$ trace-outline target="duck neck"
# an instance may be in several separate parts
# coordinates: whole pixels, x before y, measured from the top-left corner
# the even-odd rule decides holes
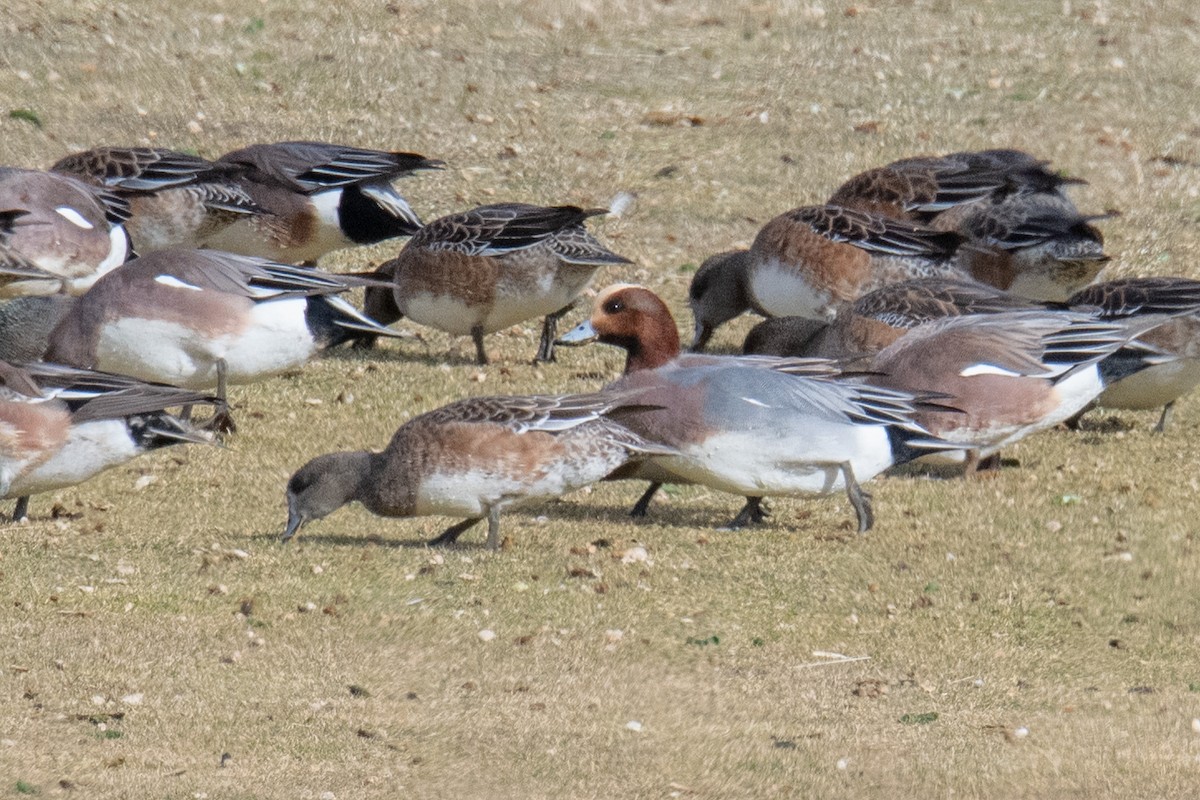
[[[662,366],[679,356],[681,347],[678,333],[673,322],[668,319],[661,324],[657,324],[637,336],[619,343],[627,352],[625,373],[648,369],[654,369]]]

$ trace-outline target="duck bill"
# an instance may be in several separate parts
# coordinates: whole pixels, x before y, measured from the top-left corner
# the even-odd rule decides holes
[[[569,346],[586,344],[597,339],[598,335],[591,323],[590,320],[585,320],[568,332],[556,340],[555,344]]]

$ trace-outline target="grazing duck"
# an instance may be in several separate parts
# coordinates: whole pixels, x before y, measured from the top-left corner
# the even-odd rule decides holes
[[[1101,370],[1100,363],[1126,345],[1130,340],[1162,321],[1162,317],[1122,321],[1102,321],[1085,314],[1064,311],[1030,310],[945,318],[918,326],[875,355],[867,380],[876,385],[913,392],[936,391],[945,398],[940,402],[953,409],[923,408],[915,413],[916,422],[937,436],[972,446],[966,455],[965,475],[997,467],[999,450],[1035,432],[1063,422],[1090,404],[1116,376]]]
[[[1155,431],[1164,432],[1169,425],[1176,400],[1200,385],[1200,281],[1179,277],[1147,277],[1119,279],[1089,286],[1071,297],[1067,304],[1083,309],[1101,319],[1118,320],[1148,315],[1167,314],[1169,319],[1139,335],[1136,343],[1119,351],[1101,364],[1101,369],[1109,372],[1109,383],[1094,404],[1099,407],[1136,410],[1163,408]],[[1129,374],[1131,365],[1143,364],[1147,367]]]
[[[54,172],[72,175],[116,193],[128,202],[131,214],[125,226],[138,253],[143,255],[152,251],[176,247],[200,247],[218,230],[243,217],[264,213],[237,181],[246,169],[238,164],[213,162],[197,156],[162,148],[136,147],[99,147],[65,156],[50,168]]]
[[[146,383],[130,378],[38,362],[21,367],[0,361],[0,498],[19,498],[14,520],[27,515],[29,496],[75,485],[152,449],[184,442],[211,443],[211,435],[194,429],[187,421],[166,411],[171,407],[218,403],[214,396],[175,387]]]
[[[746,286],[746,273],[750,255],[749,251],[743,249],[723,252],[710,257],[704,261],[694,275],[690,284],[688,300],[694,321],[694,335],[690,349],[695,352],[703,351],[714,332],[721,325],[739,316],[746,311],[756,311]]]
[[[293,141],[270,144],[257,144],[222,155],[217,163],[241,169],[237,184],[263,212],[244,216],[212,232],[203,242],[207,247],[280,261],[312,263],[332,250],[414,234],[422,224],[405,199],[393,188],[392,182],[416,171],[443,168],[445,163],[413,153],[380,151],[319,142]]]
[[[884,286],[860,297],[840,312],[834,321],[829,323],[797,317],[782,317],[765,320],[748,333],[743,345],[743,353],[790,357],[816,357],[849,360],[872,356],[918,325],[946,317],[1040,308],[1041,305],[978,282],[962,279],[936,277],[912,280]]]
[[[909,279],[934,276],[963,277],[952,260],[963,238],[957,233],[939,231],[917,224],[832,205],[800,207],[779,215],[762,228],[751,245],[746,272],[746,283],[752,304],[769,316],[800,316],[831,321],[839,307],[882,285]]]
[[[287,485],[288,522],[282,540],[289,540],[305,523],[323,518],[347,503],[358,501],[376,515],[394,517],[441,515],[466,518],[430,542],[434,545],[449,544],[484,518],[488,521],[487,547],[495,551],[500,545],[500,513],[509,507],[556,497],[599,480],[631,459],[670,451],[647,442],[624,428],[618,421],[642,402],[636,396],[608,393],[585,395],[469,398],[416,417],[400,427],[382,452],[357,451],[329,453],[311,460],[292,476]]]
[[[625,375],[607,388],[613,391],[639,390],[639,400],[651,407],[622,416],[622,423],[644,438],[678,450],[677,455],[650,458],[648,463],[676,478],[747,497],[747,505],[728,527],[755,521],[763,495],[822,496],[845,491],[856,513],[859,532],[866,532],[874,521],[869,495],[859,485],[885,469],[927,453],[956,446],[934,438],[912,421],[922,397],[909,392],[881,389],[847,379],[830,361],[755,357],[729,357],[680,354],[678,332],[668,307],[652,291],[640,286],[616,285],[599,292],[590,318],[561,338],[565,344],[595,340],[627,350]],[[613,477],[636,477],[627,470]],[[651,491],[638,504],[643,507]]]
[[[363,334],[398,335],[366,317],[336,295],[364,282],[360,279],[211,250],[161,250],[135,260],[103,277],[71,308],[51,334],[45,359],[81,367],[101,369],[197,389],[217,388],[222,398],[225,380],[236,383],[252,382],[303,364],[319,350],[348,342]]]
[[[841,185],[827,201],[832,204],[880,214],[891,218],[928,223],[949,210],[1002,200],[1013,195],[1051,194],[1065,200],[1063,186],[1085,182],[1078,179],[1064,177],[1047,169],[1048,163],[1022,151],[1009,149],[996,149],[983,151],[954,153],[939,157],[919,157],[902,159],[858,174]]]
[[[100,276],[126,261],[132,254],[128,236],[121,223],[128,215],[128,206],[121,198],[69,176],[48,172],[2,167],[0,171],[0,209],[5,209],[1,250],[6,263],[25,268],[32,266],[41,272],[29,277],[5,280],[0,288],[0,298],[61,293],[81,294]]]
[[[393,276],[394,313],[454,335],[472,335],[478,364],[489,363],[482,336],[538,316],[546,316],[535,361],[552,361],[557,320],[568,311],[602,266],[632,263],[602,246],[584,227],[584,220],[606,211],[572,206],[544,207],[514,203],[483,206],[431,221],[408,241],[396,259],[381,266],[380,273]],[[367,296],[367,307],[383,312],[389,309],[387,302]],[[382,315],[380,322],[389,323],[395,320]]]

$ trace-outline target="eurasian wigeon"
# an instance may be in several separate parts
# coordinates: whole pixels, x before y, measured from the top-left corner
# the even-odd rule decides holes
[[[192,428],[189,423],[166,410],[173,407],[218,402],[208,394],[162,385],[150,384],[131,378],[36,362],[22,367],[0,361],[0,498],[19,498],[14,520],[26,516],[30,495],[75,485],[152,449],[184,442],[212,442],[212,436]]]
[[[211,250],[160,250],[130,262],[100,279],[68,312],[51,334],[45,359],[198,389],[223,388],[223,379],[236,383],[251,382],[300,365],[321,349],[347,342],[362,334],[397,335],[366,317],[337,295],[362,283],[361,279]]]
[[[763,226],[751,246],[746,271],[746,284],[751,302],[769,316],[801,316],[818,319],[832,320],[840,306],[886,284],[919,277],[963,275],[952,260],[963,239],[959,234],[838,206],[803,206],[780,215]]]
[[[6,281],[0,289],[0,297],[54,294],[58,292],[81,294],[100,276],[126,261],[132,254],[127,233],[120,222],[128,216],[128,206],[120,197],[69,176],[35,170],[0,167],[0,209],[20,211],[7,218],[4,250],[20,257],[28,264],[50,275]]]
[[[1071,297],[1067,303],[1103,319],[1122,319],[1150,314],[1168,314],[1169,319],[1139,335],[1134,345],[1123,349],[1100,365],[1112,373],[1110,383],[1096,401],[1096,406],[1119,409],[1146,410],[1162,407],[1162,413],[1154,430],[1162,433],[1168,426],[1176,400],[1200,385],[1200,281],[1179,277],[1145,277],[1119,279],[1089,286]],[[1129,370],[1129,362],[1150,364],[1125,378],[1118,375]]]
[[[590,318],[560,340],[571,344],[595,339],[627,350],[626,373],[607,390],[639,390],[639,401],[650,407],[622,415],[622,423],[646,439],[677,449],[678,455],[650,457],[647,462],[683,480],[747,497],[748,503],[730,527],[753,519],[762,496],[823,496],[844,491],[855,510],[860,533],[873,525],[870,497],[859,485],[891,466],[954,445],[936,439],[912,420],[923,398],[913,393],[870,386],[848,379],[830,361],[680,354],[678,333],[668,308],[659,297],[643,286],[616,285],[599,293]]]
[[[284,262],[314,263],[325,253],[350,246],[375,243],[391,238],[413,234],[422,224],[405,199],[391,186],[393,181],[416,171],[443,168],[445,163],[413,153],[381,151],[319,142],[294,141],[269,144],[257,144],[222,155],[216,162],[242,168],[237,184],[263,212],[242,217],[212,232],[203,242],[207,247]]]
[[[535,361],[552,361],[557,322],[587,287],[600,267],[632,263],[601,245],[584,227],[586,218],[607,212],[602,209],[583,209],[573,206],[544,207],[515,203],[489,205],[436,219],[417,232],[406,244],[396,259],[383,265],[379,270],[394,277],[394,313],[455,335],[472,335],[478,364],[488,363],[482,336],[535,317],[546,316]],[[367,307],[382,311],[388,305],[367,299]],[[381,322],[395,321],[383,315]]]
[[[864,295],[839,312],[835,320],[829,323],[797,317],[782,317],[765,320],[750,330],[743,344],[743,353],[778,356],[818,357],[845,360],[872,356],[918,325],[945,317],[1039,308],[1040,304],[975,281],[951,278],[924,278],[887,285]]]
[[[288,541],[304,523],[323,518],[347,503],[358,501],[374,514],[391,517],[441,515],[466,518],[430,542],[435,545],[452,544],[461,534],[485,518],[488,522],[487,546],[495,551],[500,545],[499,514],[509,507],[556,497],[600,479],[633,458],[668,452],[667,448],[644,441],[617,422],[642,401],[615,392],[585,395],[469,398],[413,418],[399,428],[382,452],[359,451],[328,453],[310,461],[292,476],[287,485],[288,522],[282,538]]]
[[[755,308],[746,285],[746,272],[749,261],[749,250],[739,249],[716,254],[706,259],[696,271],[689,286],[688,301],[694,320],[694,334],[690,349],[696,352],[703,351],[717,327],[749,311],[762,312]]]
[[[1010,149],[995,149],[938,156],[906,158],[858,174],[841,185],[827,201],[831,204],[877,213],[893,218],[927,223],[948,210],[983,202],[995,202],[1015,194],[1053,194],[1064,197],[1063,186],[1085,182],[1078,179],[1065,177],[1047,169],[1047,162],[1022,151]]]
[[[1063,422],[1091,403],[1115,377],[1100,369],[1100,363],[1160,320],[1145,319],[1106,322],[1085,314],[1044,309],[951,317],[918,326],[875,355],[867,380],[876,385],[914,392],[937,392],[944,398],[938,402],[951,409],[925,408],[916,411],[915,421],[935,435],[973,447],[966,453],[966,475],[997,466],[998,450],[1030,434]]]
[[[237,181],[246,169],[238,164],[215,162],[197,156],[163,148],[137,147],[99,147],[66,156],[51,167],[51,171],[71,175],[108,189],[124,198],[130,205],[130,216],[125,225],[137,252],[143,255],[155,250],[177,247],[200,247],[217,230],[244,216],[264,213]]]

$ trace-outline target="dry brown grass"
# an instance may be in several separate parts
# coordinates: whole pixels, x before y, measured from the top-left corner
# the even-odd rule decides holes
[[[640,486],[605,486],[504,520],[514,546],[494,556],[468,545],[439,554],[421,546],[444,520],[389,521],[349,508],[280,546],[285,477],[318,451],[380,445],[405,418],[467,393],[582,390],[620,367],[615,352],[570,350],[556,366],[530,368],[533,326],[488,340],[498,363],[482,371],[466,363],[470,343],[422,331],[425,341],[390,344],[373,360],[341,354],[235,394],[243,430],[228,447],[160,453],[34,505],[35,521],[0,535],[0,795],[108,797],[933,797],[1194,797],[1200,746],[1200,641],[1196,497],[1200,434],[1195,402],[1184,403],[1169,437],[1150,435],[1151,415],[1101,416],[1083,433],[1050,432],[1013,450],[1021,466],[976,483],[896,476],[873,484],[880,523],[867,537],[848,533],[846,501],[777,501],[768,527],[739,535],[712,531],[739,503],[693,487],[669,496],[644,526],[624,516]],[[303,137],[413,150],[446,159],[453,168],[406,183],[412,206],[428,217],[494,200],[603,205],[619,190],[638,194],[633,213],[597,224],[600,236],[639,265],[604,277],[646,281],[680,310],[690,271],[705,255],[747,240],[775,212],[820,199],[852,172],[908,154],[997,146],[1026,147],[1092,183],[1076,194],[1082,208],[1123,210],[1104,226],[1116,274],[1195,274],[1200,244],[1200,124],[1196,63],[1200,25],[1189,3],[1044,2],[572,2],[134,3],[7,1],[0,15],[0,162],[44,166],[71,150],[104,143],[153,143],[215,155],[247,142]],[[331,266],[360,268],[395,252],[393,243],[330,258]],[[614,557],[638,541],[651,561],[627,564]],[[870,659],[827,665],[819,650]],[[749,320],[719,335],[731,348]]]

